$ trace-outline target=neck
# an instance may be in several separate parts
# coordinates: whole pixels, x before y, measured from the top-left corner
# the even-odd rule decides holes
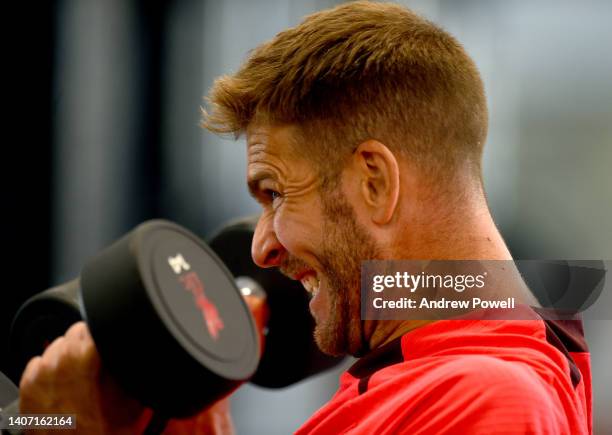
[[[431,214],[421,214],[415,225],[406,224],[401,226],[401,242],[396,245],[400,247],[388,258],[424,260],[513,260],[510,253],[494,223],[484,199],[461,207],[446,215],[441,214],[438,208],[435,212],[435,216]],[[363,321],[364,333],[370,348],[374,349],[434,320],[405,320]],[[537,303],[525,285],[518,271],[513,267],[501,274],[497,289],[503,287],[503,293],[516,297],[519,303],[533,304]],[[413,229],[406,234],[405,228]]]
[[[480,195],[459,205],[455,204],[450,207],[443,208],[441,203],[431,205],[412,219],[408,218],[415,224],[403,226],[416,228],[408,234],[404,231],[399,231],[402,241],[394,255],[400,258],[451,260],[513,260],[505,243],[492,218],[484,197]]]

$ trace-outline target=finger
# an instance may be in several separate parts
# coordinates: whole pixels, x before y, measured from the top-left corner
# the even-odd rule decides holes
[[[65,335],[67,338],[77,340],[83,340],[92,339],[88,329],[87,324],[83,321],[79,321],[71,326],[66,332]]]
[[[20,380],[19,386],[20,390],[19,405],[19,412],[31,412],[32,410],[30,406],[33,399],[35,401],[39,395],[38,392],[42,386],[42,382],[39,380],[40,366],[42,360],[42,356],[36,356],[28,362]]]
[[[66,339],[64,336],[60,336],[51,343],[45,350],[42,356],[41,364],[41,368],[42,372],[50,370],[54,370],[58,365],[61,359],[65,353],[67,345]]]
[[[95,377],[98,375],[101,365],[100,358],[86,323],[81,321],[72,325],[67,331],[65,335],[66,343],[64,363],[68,367],[75,371],[87,374],[88,377],[92,376]]]
[[[71,349],[69,349],[77,355],[97,356],[97,353],[95,349],[95,344],[89,330],[88,326],[84,321],[80,321],[71,326],[65,334],[66,338],[69,340]]]
[[[20,382],[20,390],[27,390],[28,386],[32,384],[36,380],[38,376],[39,368],[42,358],[41,356],[36,356],[29,361],[22,375]]]

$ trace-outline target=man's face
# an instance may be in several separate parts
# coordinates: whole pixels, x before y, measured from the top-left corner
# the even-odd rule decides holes
[[[362,346],[362,328],[360,318],[360,266],[362,260],[376,257],[376,246],[373,240],[357,222],[353,209],[342,193],[341,183],[331,192],[321,192],[321,180],[310,162],[301,157],[293,140],[294,136],[292,127],[278,127],[260,126],[251,128],[247,131],[248,153],[247,178],[250,190],[264,208],[253,240],[252,253],[254,261],[261,267],[279,267],[282,272],[294,279],[299,279],[312,296],[310,310],[316,322],[315,338],[322,351],[332,354],[358,353]]]

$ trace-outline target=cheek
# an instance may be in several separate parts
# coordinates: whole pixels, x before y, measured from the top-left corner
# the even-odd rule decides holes
[[[305,209],[299,210],[297,208],[285,207],[280,207],[277,211],[274,217],[274,226],[277,237],[280,243],[292,254],[300,256],[304,250],[310,250],[314,248],[320,243],[321,237],[321,226],[318,221],[312,210]]]

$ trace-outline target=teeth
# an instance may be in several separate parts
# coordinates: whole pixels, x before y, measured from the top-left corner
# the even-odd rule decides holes
[[[311,275],[310,274],[300,280],[302,283],[305,289],[314,296],[316,295],[319,289],[320,282],[319,281],[316,277],[317,276]]]

